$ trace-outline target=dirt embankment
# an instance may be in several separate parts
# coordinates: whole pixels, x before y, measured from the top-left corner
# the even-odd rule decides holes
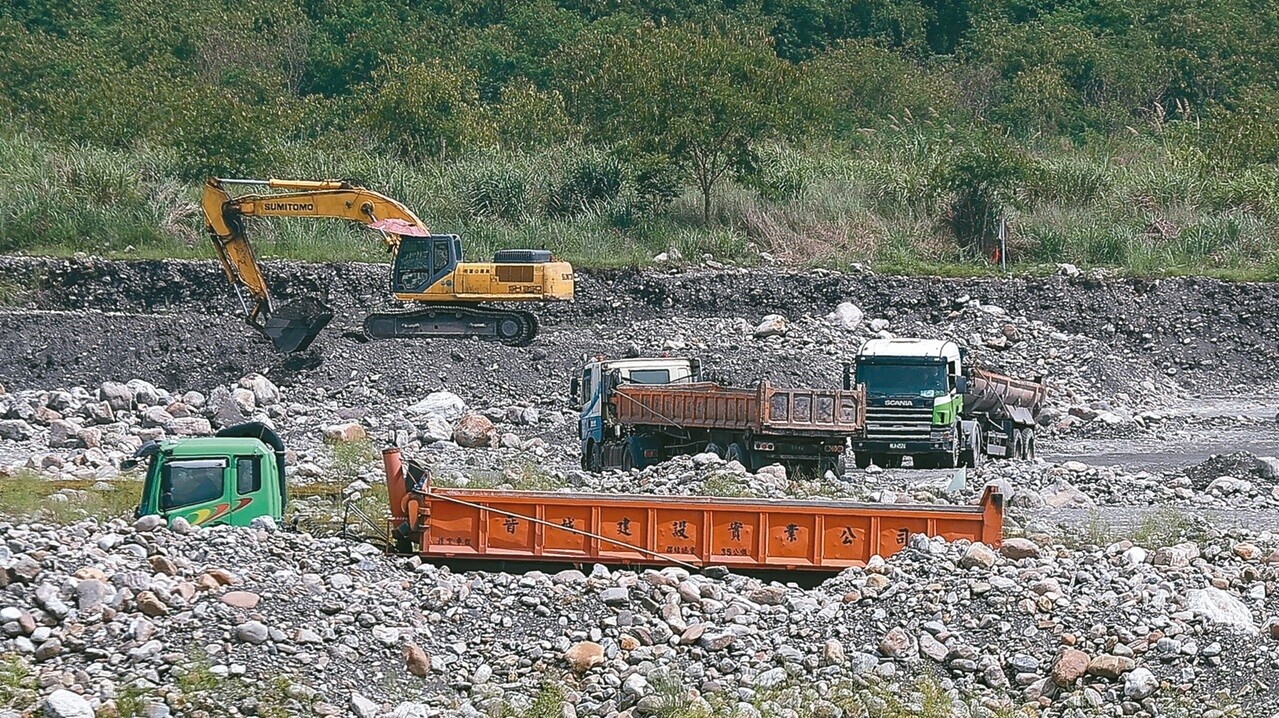
[[[742,319],[753,324],[770,312],[792,318],[824,315],[842,300],[854,302],[870,317],[886,318],[895,328],[912,324],[945,325],[965,299],[1003,308],[1064,333],[1087,336],[1104,346],[1112,374],[1127,363],[1172,379],[1189,390],[1210,394],[1254,392],[1279,378],[1279,292],[1272,284],[1230,283],[1195,278],[1154,280],[1049,277],[1026,279],[938,279],[773,270],[621,270],[581,272],[576,302],[541,308],[544,334],[531,348],[515,349],[478,343],[413,341],[365,343],[354,335],[364,314],[388,301],[386,265],[269,263],[269,281],[280,300],[303,295],[322,297],[338,309],[338,316],[310,353],[280,356],[239,321],[239,305],[218,264],[210,261],[124,261],[2,258],[0,268],[8,283],[21,289],[0,316],[0,377],[10,388],[40,388],[138,376],[167,386],[225,382],[250,371],[265,371],[282,383],[303,379],[336,391],[364,381],[386,385],[386,395],[414,396],[447,382],[468,391],[508,394],[522,399],[561,391],[581,354],[622,351],[631,343],[661,346],[661,337],[636,336],[668,320]],[[834,358],[733,351],[734,347],[693,345],[688,349],[722,356],[737,372],[831,383]]]

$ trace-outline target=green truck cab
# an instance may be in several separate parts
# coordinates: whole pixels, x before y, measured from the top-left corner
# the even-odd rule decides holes
[[[257,421],[225,428],[213,436],[148,442],[135,453],[132,465],[148,462],[141,500],[135,515],[160,515],[168,521],[180,516],[194,525],[227,524],[246,527],[256,517],[269,516],[279,523],[288,499],[285,472],[285,454],[283,442],[270,428]]]

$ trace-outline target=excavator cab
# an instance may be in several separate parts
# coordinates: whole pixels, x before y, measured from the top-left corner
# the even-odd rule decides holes
[[[392,291],[396,293],[422,293],[451,273],[463,259],[460,238],[456,235],[401,236],[392,266]]]

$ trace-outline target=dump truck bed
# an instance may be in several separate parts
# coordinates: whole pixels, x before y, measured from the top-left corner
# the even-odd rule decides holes
[[[616,388],[612,402],[615,420],[623,425],[705,429],[783,435],[789,434],[847,436],[860,432],[865,424],[865,393],[860,387],[852,391],[773,387],[766,381],[754,389],[729,387],[704,382],[678,385],[625,385]]]
[[[425,557],[468,558],[581,563],[719,565],[739,568],[832,571],[864,564],[874,555],[887,557],[904,548],[911,534],[980,541],[996,547],[1002,538],[1002,496],[988,489],[978,506],[891,505],[822,501],[791,501],[675,496],[493,491],[457,489],[427,489],[421,509],[426,513],[419,552]]]
[[[1047,386],[1041,381],[1037,382],[1018,379],[991,371],[975,368],[970,371],[967,390],[964,395],[964,411],[994,414],[998,416],[1008,415],[1022,423],[1033,423],[1033,419],[1047,396]]]

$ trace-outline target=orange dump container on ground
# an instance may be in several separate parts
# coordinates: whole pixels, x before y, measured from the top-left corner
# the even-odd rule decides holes
[[[407,471],[397,449],[383,452],[392,509],[393,530],[405,530],[423,557],[586,563],[706,566],[717,565],[737,568],[835,571],[866,563],[874,555],[888,557],[905,547],[912,534],[978,541],[997,547],[1002,539],[1003,496],[988,487],[979,505],[869,504],[822,500],[778,500],[649,495],[475,490],[431,487],[423,470]]]

